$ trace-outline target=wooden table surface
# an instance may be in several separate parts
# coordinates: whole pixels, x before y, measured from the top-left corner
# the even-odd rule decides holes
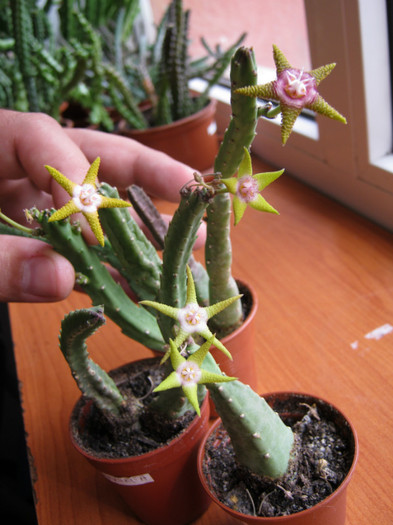
[[[244,220],[233,231],[234,257],[234,273],[254,286],[258,292],[260,304],[257,316],[256,352],[260,392],[283,390],[302,391],[322,396],[337,405],[352,421],[357,430],[360,444],[359,462],[348,492],[347,525],[387,525],[393,523],[393,428],[392,417],[393,381],[393,235],[285,175],[265,190],[266,199],[281,212],[280,217],[247,210]],[[29,446],[34,462],[38,520],[40,525],[126,525],[137,524],[113,490],[72,447],[68,435],[68,416],[79,394],[57,345],[60,320],[69,310],[89,305],[89,299],[75,292],[64,301],[54,304],[10,304],[10,311],[18,373],[22,386],[24,417]],[[114,368],[128,360],[151,355],[149,351],[127,339],[110,321],[90,342],[89,348],[93,357],[106,369]],[[196,521],[195,525],[222,525],[236,522],[213,504],[206,513]]]

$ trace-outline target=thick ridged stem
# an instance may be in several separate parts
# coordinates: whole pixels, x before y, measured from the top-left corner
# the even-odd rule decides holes
[[[99,408],[112,414],[115,416],[119,415],[124,399],[111,377],[89,357],[85,341],[90,336],[94,334],[99,327],[105,324],[105,320],[102,306],[83,309],[72,312],[65,316],[62,322],[60,336],[59,335],[60,348],[71,369],[73,377],[81,391],[87,398],[92,399]]]
[[[294,439],[292,430],[285,425],[277,413],[272,410],[265,400],[253,391],[249,386],[237,381],[218,384],[211,384],[207,385],[212,400],[225,428],[229,434],[238,462],[251,469],[254,473],[274,478],[281,477],[287,471]]]
[[[189,11],[183,11],[182,0],[173,0],[169,7],[165,16],[166,31],[161,51],[158,86],[157,90],[158,100],[158,104],[156,114],[156,124],[167,124],[173,120],[177,120],[189,114],[191,102],[188,86],[187,73],[187,62]]]
[[[197,232],[203,216],[210,199],[210,195],[203,189],[197,189],[194,191],[187,189],[182,191],[182,199],[171,221],[165,241],[165,249],[163,255],[163,268],[161,280],[161,287],[159,297],[161,303],[176,307],[183,307],[186,300],[186,268],[197,236]],[[160,318],[160,326],[166,342],[174,335],[172,330],[174,321],[163,314]]]
[[[130,214],[127,208],[104,208],[99,211],[100,221],[111,244],[111,247],[120,264],[118,268],[127,281],[131,288],[140,299],[148,299],[152,300],[156,299],[160,285],[160,279],[162,263],[153,245],[146,237]],[[100,185],[100,193],[108,197],[119,198],[118,192],[113,188],[106,184]]]
[[[168,67],[169,48],[173,29],[170,25],[165,32],[161,48],[161,55],[159,60],[158,73],[158,79],[156,85],[157,104],[154,111],[154,125],[162,125],[171,123],[173,120],[171,110],[171,103],[169,97],[169,83],[167,71]],[[169,16],[169,11],[166,15]]]
[[[173,112],[175,121],[185,116],[189,113],[189,107],[190,101],[188,85],[186,73],[187,63],[188,29],[190,11],[183,11],[182,0],[175,0],[174,24],[175,30],[172,34],[172,40],[170,50],[170,66],[169,75],[172,95],[173,97]]]
[[[229,125],[225,133],[224,138],[215,161],[215,172],[219,172],[225,178],[233,176],[236,172],[243,157],[244,152],[244,148],[249,148],[254,138],[257,121],[257,108],[256,99],[252,99],[235,93],[235,90],[244,86],[252,86],[257,84],[257,68],[254,54],[252,49],[244,47],[240,47],[236,52],[231,61],[231,103],[232,113]]]
[[[13,34],[15,42],[15,51],[18,61],[19,67],[23,80],[29,105],[29,110],[35,112],[39,111],[38,95],[36,81],[34,74],[34,68],[31,59],[31,52],[30,47],[34,39],[31,20],[28,8],[28,2],[25,0],[14,0],[11,4],[12,14]]]
[[[266,402],[248,386],[236,380],[231,382],[219,383],[206,383],[210,396],[226,430],[229,434],[238,462],[251,469],[254,473],[274,478],[280,477],[286,472],[290,458],[294,440],[293,433],[291,429],[285,425],[276,412],[274,412]],[[204,359],[203,368],[215,374],[221,373],[219,367],[210,353]]]
[[[205,252],[206,267],[209,277],[209,296],[210,304],[214,304],[229,297],[232,297],[239,294],[237,284],[231,273],[232,259],[232,247],[230,237],[231,199],[229,194],[221,194],[216,196],[207,211],[207,238]],[[212,318],[209,322],[212,331],[218,333],[220,337],[234,330],[241,324],[243,317],[242,309],[240,300],[238,300],[223,311]]]
[[[243,157],[244,149],[249,147],[254,137],[257,120],[257,112],[256,101],[252,99],[247,99],[238,95],[234,91],[243,85],[254,85],[257,81],[257,73],[254,54],[252,50],[241,46],[236,52],[231,62],[231,95],[232,115],[230,123],[226,131],[215,162],[215,171],[221,173],[223,177],[229,177],[235,174]],[[238,294],[237,285],[231,273],[232,256],[230,234],[231,202],[228,194],[217,195],[207,211],[206,267],[210,277],[210,300],[212,304]],[[211,329],[219,332],[220,336],[233,330],[242,322],[243,314],[239,300],[211,320]]]
[[[108,64],[102,64],[104,75],[108,83],[108,89],[111,95],[114,104],[116,108],[132,126],[137,129],[144,129],[148,127],[148,123],[143,114],[140,110],[136,101],[131,91],[128,87],[125,81],[117,71],[113,67]]]
[[[74,0],[63,0],[59,8],[61,31],[64,38],[68,41],[72,38],[74,38],[77,36],[76,33],[75,21],[73,9],[74,4]]]
[[[168,229],[168,224],[163,219],[154,204],[141,187],[133,185],[128,188],[128,196],[136,212],[150,232],[160,248],[163,249],[165,245],[165,239]],[[206,307],[209,303],[209,292],[208,285],[209,277],[203,265],[196,260],[192,254],[189,259],[188,264],[192,272],[198,300],[198,304]]]
[[[137,305],[129,298],[120,285],[115,282],[108,270],[101,262],[94,249],[86,244],[78,227],[71,225],[68,220],[48,222],[51,213],[32,210],[33,218],[39,222],[44,232],[45,240],[59,253],[66,257],[73,265],[78,277],[78,283],[90,297],[94,305],[104,305],[106,314],[117,324],[126,335],[154,350],[163,351],[165,346],[155,317],[144,308]]]

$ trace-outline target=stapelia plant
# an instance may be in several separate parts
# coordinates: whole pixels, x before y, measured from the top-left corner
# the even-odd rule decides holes
[[[152,349],[163,352],[167,375],[155,391],[154,407],[173,417],[192,406],[199,414],[199,385],[205,385],[230,436],[238,461],[256,473],[275,478],[284,474],[288,465],[294,438],[291,430],[257,393],[237,379],[223,375],[209,350],[214,345],[231,358],[219,335],[235,328],[242,320],[239,292],[230,271],[231,255],[229,228],[232,200],[235,224],[239,223],[247,208],[274,213],[278,212],[261,196],[261,191],[280,176],[284,170],[253,174],[249,149],[255,134],[257,120],[261,115],[268,118],[282,112],[283,144],[287,141],[294,122],[303,107],[308,107],[340,121],[346,120],[322,99],[317,90],[318,83],[333,69],[334,64],[307,73],[291,67],[278,49],[274,47],[278,79],[264,86],[257,86],[255,62],[252,50],[242,47],[234,54],[231,65],[231,94],[232,116],[214,165],[214,174],[204,177],[197,174],[181,191],[181,201],[167,231],[157,212],[139,188],[131,188],[129,194],[136,209],[150,227],[157,241],[163,244],[162,260],[125,208],[129,204],[119,199],[116,190],[105,184],[98,185],[96,181],[99,160],[94,162],[81,185],[74,184],[54,168],[47,167],[50,173],[70,193],[71,201],[58,211],[31,209],[28,214],[41,225],[37,230],[15,230],[14,224],[1,226],[2,233],[35,236],[47,242],[72,262],[76,271],[78,284],[91,296],[94,307],[67,314],[62,324],[60,346],[83,393],[94,400],[97,406],[115,416],[122,413],[125,401],[113,381],[88,356],[85,339],[104,323],[103,311],[118,324],[125,334]],[[197,230],[206,211],[207,216],[206,270],[191,257]],[[84,213],[100,243],[99,247],[89,245],[84,241],[79,226],[64,218],[77,211]],[[123,275],[140,300],[139,305],[133,302],[116,282],[102,262],[108,262]],[[257,107],[256,96],[262,96],[280,102],[274,110],[269,102]]]

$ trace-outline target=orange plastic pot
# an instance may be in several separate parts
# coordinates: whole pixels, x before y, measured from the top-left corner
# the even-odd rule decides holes
[[[354,471],[358,456],[358,442],[355,430],[347,418],[336,407],[321,399],[306,394],[287,392],[270,393],[263,396],[272,408],[280,414],[284,421],[289,418],[301,419],[302,415],[299,409],[292,410],[294,398],[298,405],[302,403],[309,405],[316,404],[319,413],[333,421],[340,430],[342,437],[346,439],[352,458],[352,463],[344,479],[332,494],[311,508],[287,516],[267,517],[261,517],[243,514],[234,510],[222,503],[211,489],[208,481],[205,476],[203,466],[205,454],[205,445],[210,436],[221,423],[220,419],[216,420],[200,445],[198,457],[198,472],[203,486],[210,498],[227,513],[242,523],[254,525],[258,524],[263,525],[344,525],[346,517],[346,500],[347,488]]]
[[[201,407],[201,417],[196,416],[190,425],[177,437],[168,444],[153,451],[139,456],[115,459],[107,459],[98,457],[81,447],[77,438],[77,433],[83,433],[84,419],[91,406],[91,402],[87,401],[82,398],[78,401],[73,410],[71,421],[78,421],[78,426],[70,424],[71,438],[72,442],[77,451],[83,456],[103,475],[121,496],[136,517],[147,525],[184,525],[194,520],[206,510],[211,502],[202,487],[197,474],[196,462],[198,447],[203,437],[207,433],[209,422],[209,404],[207,396]],[[157,361],[156,357],[142,361]],[[125,367],[119,369],[123,372]],[[129,367],[134,364],[130,362]]]
[[[222,342],[232,355],[233,360],[228,359],[223,353],[212,346],[211,352],[215,360],[219,365],[221,370],[228,376],[235,377],[247,384],[254,390],[258,391],[258,381],[255,363],[255,318],[258,307],[258,298],[254,289],[249,285],[238,279],[239,292],[243,294],[243,298],[249,305],[249,310],[242,325],[233,332],[222,338]],[[217,417],[213,402],[211,402],[211,417]]]
[[[194,114],[166,125],[158,126],[140,130],[136,130],[124,128],[119,128],[119,134],[127,136],[141,143],[154,149],[159,150],[167,154],[173,158],[190,166],[194,169],[200,171],[211,169],[218,151],[218,140],[216,132],[217,127],[215,118],[216,102],[213,98],[203,109]]]

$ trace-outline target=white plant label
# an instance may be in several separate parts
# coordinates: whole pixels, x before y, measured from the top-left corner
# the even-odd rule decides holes
[[[112,482],[120,485],[133,486],[141,485],[154,482],[154,480],[151,475],[147,473],[135,476],[127,477],[119,477],[113,476],[109,474],[103,473],[104,477],[108,479],[108,480]]]

